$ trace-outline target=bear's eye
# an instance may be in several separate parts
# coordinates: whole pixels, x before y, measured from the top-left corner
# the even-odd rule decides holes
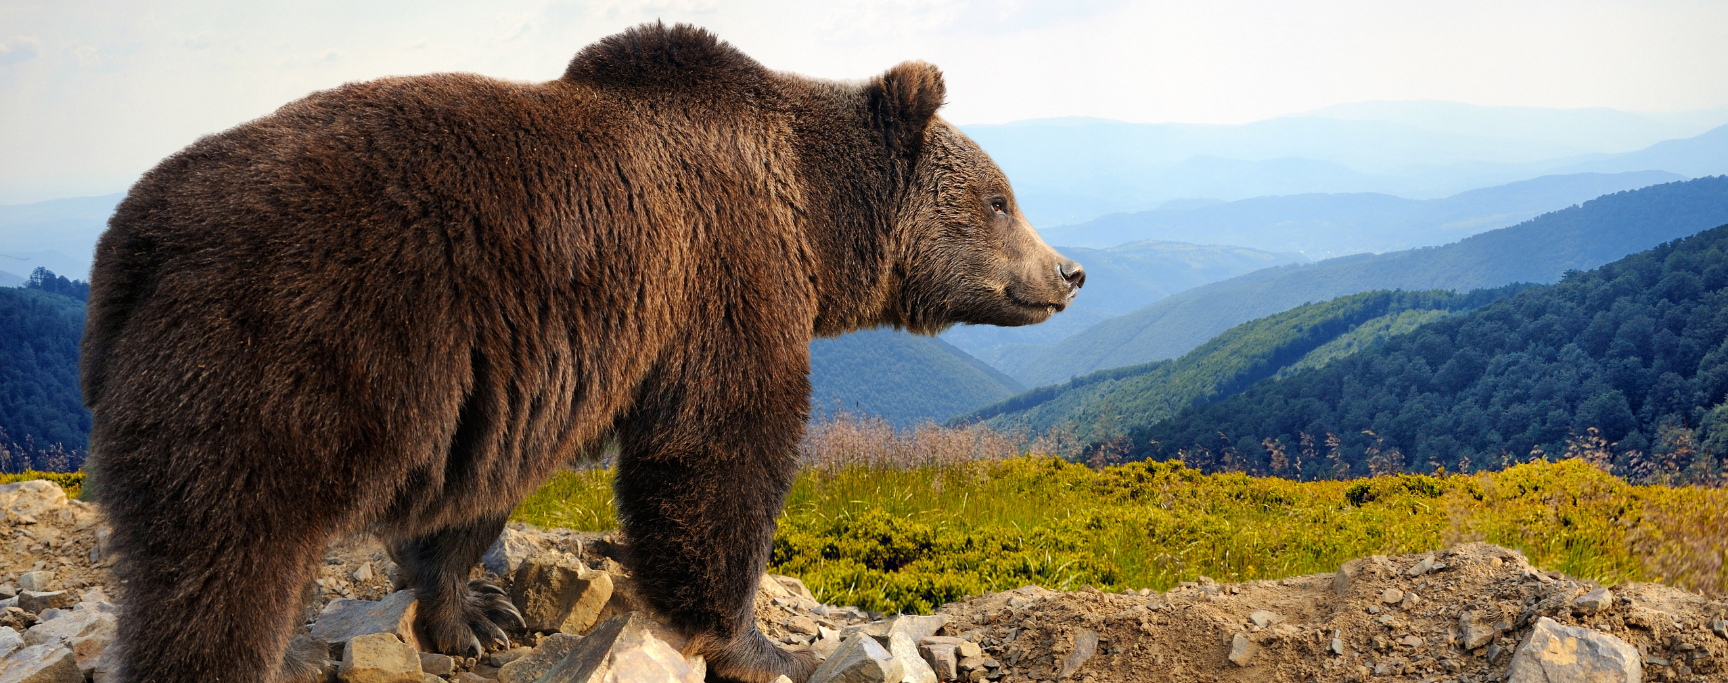
[[[992,210],[998,214],[1004,214],[1006,211],[1006,205],[1005,200],[998,198],[996,199],[992,199],[989,203]]]

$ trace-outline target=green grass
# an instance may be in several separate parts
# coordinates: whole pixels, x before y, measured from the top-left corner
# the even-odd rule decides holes
[[[1107,590],[1148,587],[1162,590],[1203,574],[1227,582],[1334,571],[1342,561],[1369,554],[1422,552],[1466,540],[1482,540],[1520,549],[1539,566],[1598,581],[1657,580],[1710,591],[1723,585],[1721,524],[1728,498],[1719,490],[1630,485],[1579,461],[1522,465],[1499,473],[1441,477],[1401,475],[1341,482],[1299,482],[1234,474],[1203,475],[1178,463],[1138,463],[1096,471],[1056,459],[1030,456],[991,463],[908,469],[858,467],[805,473],[794,486],[776,540],[770,570],[801,577],[822,600],[887,612],[924,612],[964,596],[1034,584],[1062,590],[1088,585]],[[609,508],[610,472],[562,473],[517,510],[515,519],[541,525],[606,531],[615,521]]]

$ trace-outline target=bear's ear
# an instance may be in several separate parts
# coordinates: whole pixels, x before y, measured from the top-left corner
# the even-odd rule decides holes
[[[931,119],[945,101],[945,86],[941,71],[933,65],[920,61],[907,61],[894,67],[870,82],[866,89],[872,124],[882,135],[891,152],[908,157],[916,155],[922,142],[925,129]]]

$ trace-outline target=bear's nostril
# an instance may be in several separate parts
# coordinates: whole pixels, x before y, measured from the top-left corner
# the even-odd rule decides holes
[[[1072,287],[1077,288],[1083,287],[1085,280],[1085,273],[1083,267],[1079,263],[1072,261],[1064,261],[1057,264],[1057,269],[1060,277]]]

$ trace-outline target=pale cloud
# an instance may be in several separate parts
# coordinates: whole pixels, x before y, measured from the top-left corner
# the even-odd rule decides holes
[[[837,0],[824,3],[788,0],[528,0],[493,2],[279,0],[258,2],[97,0],[9,0],[1,5],[0,114],[0,203],[119,191],[159,159],[196,139],[266,113],[313,90],[388,75],[460,70],[525,81],[554,79],[581,46],[643,21],[702,24],[772,68],[829,78],[864,79],[906,59],[924,59],[944,68],[951,93],[944,116],[965,124],[1077,115],[1149,122],[1239,123],[1337,103],[1378,99],[1444,99],[1481,104],[1673,111],[1728,105],[1727,3],[1714,0],[1461,0],[1443,3],[1398,0],[1226,1]]]

